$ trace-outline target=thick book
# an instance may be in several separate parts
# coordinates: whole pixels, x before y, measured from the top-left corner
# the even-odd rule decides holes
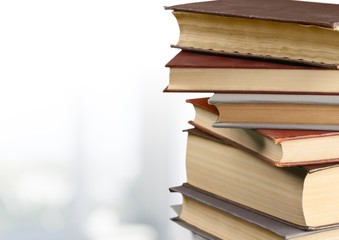
[[[183,220],[179,217],[173,217],[175,218],[171,218],[171,220],[179,225],[184,228],[192,232],[192,236],[194,240],[222,240],[222,238],[219,238],[191,224]]]
[[[183,197],[182,210],[178,217],[171,219],[176,223],[185,228],[197,233],[205,238],[210,240],[229,239],[245,240],[264,239],[278,239],[315,240],[331,240],[336,239],[339,234],[339,227],[334,227],[321,230],[305,231],[252,211],[234,204],[233,203],[206,193],[187,184],[180,186],[170,188],[170,191],[182,194]]]
[[[208,98],[193,98],[186,101],[194,107],[195,114],[194,119],[189,121],[190,124],[199,129],[234,146],[250,153],[276,166],[283,167],[290,166],[316,164],[322,164],[339,161],[339,131],[325,131],[270,129],[225,128],[217,128],[212,126],[217,120],[219,114],[217,108],[213,105],[208,104]]]
[[[201,230],[196,228],[195,230],[193,226],[192,226],[188,228],[185,223],[178,218],[176,217],[174,217],[170,219],[177,223],[185,228],[190,231],[191,231],[192,235],[192,238],[195,240],[203,240],[210,239],[208,240],[215,239],[219,239],[214,236],[205,232],[201,231]],[[178,216],[181,212],[182,208],[182,204],[175,204],[177,205],[172,205],[171,207]]]
[[[232,146],[220,139],[215,138],[203,132],[196,129],[189,129],[188,134],[186,152],[186,169],[187,183],[193,186],[236,203],[269,216],[304,229],[315,229],[324,228],[333,225],[338,225],[339,221],[339,186],[336,184],[339,180],[339,164],[330,164],[317,166],[280,168],[271,165],[259,158],[238,148]]]
[[[282,0],[224,0],[220,1],[210,1],[189,3],[164,7],[168,10],[172,10],[180,29],[179,42],[174,46],[182,49],[223,54],[272,59],[306,63],[323,67],[337,68],[339,64],[339,34],[338,30],[339,14],[339,5],[300,1]]]
[[[295,64],[278,61],[269,61],[254,59],[206,54],[187,51],[181,51],[169,61],[166,65],[169,70],[169,82],[165,92],[240,92],[273,93],[298,93],[339,94],[339,71],[299,64]]]
[[[314,130],[324,130],[339,131],[339,95],[327,95],[273,94],[252,94],[248,93],[236,94],[216,93],[209,99],[209,103],[217,107],[219,114],[218,119],[214,125],[216,127],[260,128],[271,129],[291,129]]]

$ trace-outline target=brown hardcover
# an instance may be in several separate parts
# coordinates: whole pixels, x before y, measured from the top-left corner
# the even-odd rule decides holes
[[[301,139],[312,138],[331,136],[339,135],[339,131],[331,131],[311,130],[292,130],[268,129],[257,129],[256,131],[267,137],[271,139],[276,143],[280,143],[285,141]]]
[[[333,4],[300,1],[280,0],[224,0],[220,1],[215,1],[199,2],[169,6],[164,8],[170,10],[191,12],[217,15],[222,16],[246,18],[294,23],[319,26],[333,29],[339,25],[339,5]]]
[[[191,104],[195,106],[197,106],[211,112],[215,114],[220,114],[215,106],[216,105],[211,105],[208,103],[208,99],[210,98],[195,98],[193,99],[187,99],[186,102]]]
[[[313,69],[326,70],[326,69],[302,64],[282,62],[277,60],[267,61],[263,59],[246,58],[238,57],[231,57],[224,55],[214,55],[194,52],[186,51],[181,51],[166,64],[166,67],[173,68],[229,68],[252,69]]]

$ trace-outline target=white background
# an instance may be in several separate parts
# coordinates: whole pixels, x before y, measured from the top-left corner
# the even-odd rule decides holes
[[[176,21],[169,11],[165,11],[163,7],[190,1],[167,1],[47,0],[13,0],[0,2],[0,239],[30,240],[73,239],[106,240],[110,239],[145,240],[187,239],[191,236],[167,219],[175,214],[168,208],[171,204],[180,202],[180,197],[169,194],[168,187],[181,184],[185,179],[184,168],[185,134],[180,131],[188,127],[187,121],[194,117],[193,109],[184,100],[195,95],[168,93],[162,92],[168,82],[168,70],[163,66],[178,52],[169,45],[177,42],[179,34]]]

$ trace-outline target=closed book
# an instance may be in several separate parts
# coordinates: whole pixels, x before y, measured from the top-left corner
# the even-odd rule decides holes
[[[182,194],[183,198],[182,211],[178,217],[171,219],[175,222],[185,228],[197,233],[206,239],[213,240],[217,240],[222,239],[229,240],[238,239],[236,240],[273,239],[318,240],[335,240],[339,234],[339,228],[335,227],[319,230],[308,231],[302,230],[242,207],[213,195],[208,194],[187,184],[181,186],[169,188],[171,192],[176,192]]]
[[[212,126],[217,120],[219,114],[217,108],[213,105],[208,104],[208,98],[193,98],[186,101],[194,107],[195,114],[194,119],[189,121],[191,125],[209,134],[226,142],[235,147],[239,148],[268,162],[273,165],[282,167],[291,166],[315,164],[322,164],[339,161],[339,131],[297,130],[273,129],[258,129],[236,128],[217,128]]]
[[[339,34],[338,30],[339,14],[339,5],[300,1],[283,0],[224,0],[220,1],[210,1],[189,3],[164,7],[168,10],[172,10],[180,29],[179,42],[173,46],[184,49],[221,54],[255,57],[307,63],[323,67],[336,68],[339,64]]]
[[[209,103],[215,105],[219,113],[218,119],[214,125],[216,127],[230,127],[253,128],[280,129],[293,129],[316,130],[326,130],[339,131],[339,95],[316,95],[284,94],[220,94],[216,93],[209,99]]]
[[[304,229],[317,229],[339,224],[339,186],[336,184],[339,180],[339,164],[330,164],[313,166],[280,168],[271,165],[259,158],[238,148],[229,145],[221,139],[215,138],[196,129],[189,129],[188,134],[186,153],[186,167],[187,183],[193,186],[264,214]]]
[[[170,71],[168,85],[165,91],[168,92],[241,92],[264,93],[298,93],[337,94],[339,91],[339,71],[331,69],[327,69],[305,65],[288,63],[280,61],[269,61],[254,59],[235,57],[207,54],[185,51],[181,51],[166,64]]]

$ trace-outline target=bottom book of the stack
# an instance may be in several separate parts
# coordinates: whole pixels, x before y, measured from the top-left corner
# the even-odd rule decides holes
[[[187,229],[191,231],[199,237],[198,239],[209,239],[214,240],[218,239],[233,240],[244,240],[259,239],[257,240],[278,239],[309,240],[332,240],[339,239],[339,226],[325,228],[317,230],[303,230],[268,217],[245,208],[200,190],[188,184],[184,184],[181,186],[169,188],[171,192],[176,192],[182,194],[183,198],[182,207],[178,217],[173,218],[172,220]]]

